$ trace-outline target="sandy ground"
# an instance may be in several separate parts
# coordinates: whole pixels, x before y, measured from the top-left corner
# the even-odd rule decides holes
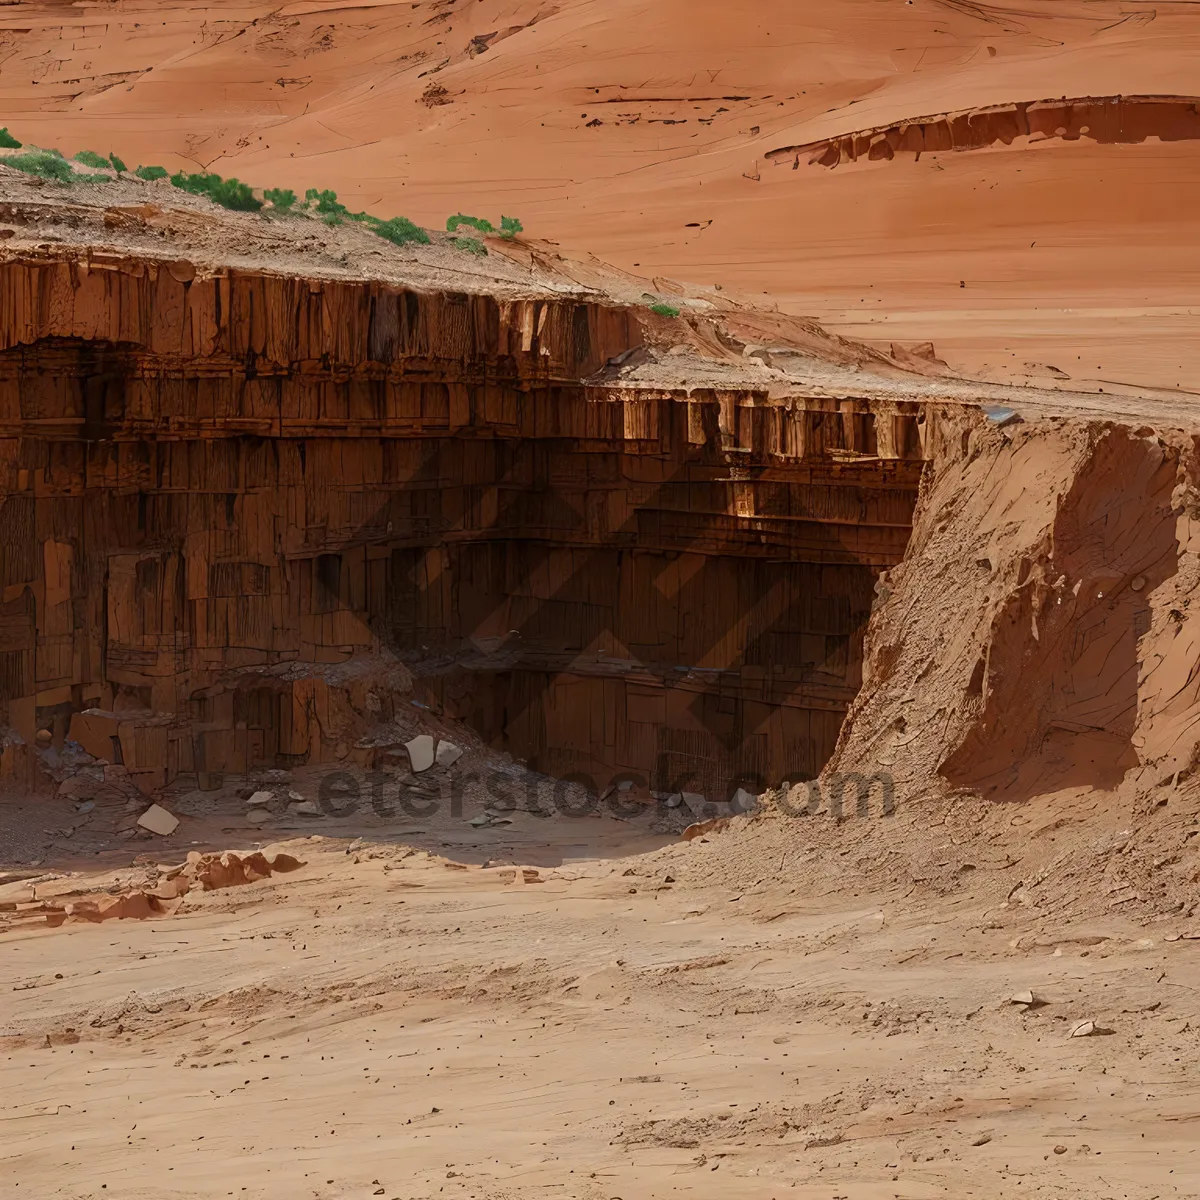
[[[1200,961],[1177,925],[1144,926],[1116,915],[1048,923],[982,887],[937,897],[906,887],[821,889],[806,868],[817,840],[832,862],[870,833],[806,826],[788,834],[794,866],[762,862],[762,873],[788,882],[706,880],[705,860],[728,833],[627,858],[608,858],[603,844],[615,825],[628,849],[631,828],[607,818],[549,818],[531,836],[574,847],[561,867],[482,866],[467,853],[431,854],[380,833],[366,843],[312,836],[278,844],[307,863],[297,871],[234,889],[192,894],[171,918],[11,927],[0,938],[6,984],[0,1069],[6,1094],[3,1172],[14,1197],[475,1197],[786,1196],[861,1200],[964,1196],[1159,1197],[1200,1195],[1200,1103],[1194,1071]],[[98,881],[140,880],[152,855]],[[39,896],[87,885],[79,876],[40,884]],[[1024,988],[1045,1002],[1032,1007],[1007,1001]],[[1093,1037],[1069,1036],[1084,1019],[1097,1024]]]

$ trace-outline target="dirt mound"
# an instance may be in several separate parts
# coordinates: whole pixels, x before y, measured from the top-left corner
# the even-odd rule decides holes
[[[672,872],[752,891],[790,884],[800,896],[822,891],[967,895],[1063,921],[1114,913],[1176,921],[1175,934],[1192,935],[1200,867],[1200,694],[1193,668],[1200,627],[1192,602],[1200,579],[1200,463],[1194,438],[1177,432],[1055,420],[999,427],[981,415],[941,412],[927,421],[931,453],[905,561],[881,575],[866,640],[863,686],[844,723],[837,748],[821,779],[768,794],[756,815],[691,829],[689,846],[660,852]]]
[[[996,430],[983,420],[942,421],[939,451],[926,479],[906,561],[882,578],[867,643],[864,687],[843,730],[834,769],[854,770],[871,761],[894,771],[901,795],[908,779],[941,779],[948,789],[966,789],[1000,800],[1021,800],[1073,785],[1112,790],[1128,776],[1155,783],[1189,767],[1196,749],[1194,693],[1164,679],[1166,662],[1177,662],[1197,569],[1194,525],[1196,456],[1191,437],[1103,424],[1039,423]]]

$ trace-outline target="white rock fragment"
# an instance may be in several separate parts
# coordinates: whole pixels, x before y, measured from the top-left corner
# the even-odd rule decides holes
[[[1043,1004],[1045,1001],[1031,990],[1027,989],[1015,993],[1009,997],[1009,1003],[1027,1006],[1037,1006]]]
[[[443,767],[448,767],[454,764],[464,753],[463,749],[453,742],[446,740],[441,740],[438,744],[436,754],[436,762]]]
[[[422,734],[405,743],[409,757],[411,769],[415,773],[420,773],[430,768],[435,761],[433,736],[426,734]]]
[[[1094,1021],[1090,1020],[1086,1020],[1075,1025],[1072,1029],[1070,1035],[1071,1038],[1091,1036],[1095,1034],[1096,1028]]]
[[[254,808],[247,811],[245,815],[245,819],[249,824],[256,825],[260,825],[270,820],[272,815],[269,810],[261,808]]]
[[[246,801],[247,807],[251,809],[259,808],[263,808],[270,804],[274,799],[274,793],[266,790],[260,790],[254,792]]]
[[[179,819],[158,804],[153,804],[137,819],[137,825],[161,836],[167,836],[174,832],[179,824]]]

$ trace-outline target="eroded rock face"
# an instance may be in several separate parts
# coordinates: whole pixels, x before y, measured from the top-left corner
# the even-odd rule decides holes
[[[1138,96],[1134,95],[1026,101],[912,118],[889,125],[863,129],[820,141],[778,148],[766,154],[769,161],[801,163],[832,168],[861,160],[890,161],[898,154],[912,154],[919,160],[922,154],[980,149],[997,144],[1010,145],[1022,137],[1037,141],[1058,138],[1069,141],[1086,139],[1105,144],[1137,145],[1151,139],[1167,142],[1200,139],[1200,100],[1193,96]]]
[[[600,785],[630,771],[669,791],[718,792],[732,778],[803,777],[825,762],[858,684],[862,637],[878,571],[902,558],[922,464],[923,429],[913,405],[821,400],[770,401],[762,392],[600,387],[586,377],[642,338],[634,311],[554,297],[517,301],[231,271],[203,278],[190,264],[111,259],[0,264],[0,715],[16,733],[3,752],[8,771],[25,770],[37,730],[76,737],[94,757],[122,763],[147,792],[188,771],[207,777],[290,763],[343,761],[361,730],[416,698],[551,774],[584,773]]]

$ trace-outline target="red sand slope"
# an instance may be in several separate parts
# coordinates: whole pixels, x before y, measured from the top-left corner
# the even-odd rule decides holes
[[[207,167],[265,185],[334,187],[348,202],[437,224],[456,210],[518,214],[530,232],[639,270],[713,282],[830,319],[841,329],[882,339],[932,337],[955,363],[1047,377],[1051,364],[1077,381],[1130,380],[1188,386],[1200,367],[1194,300],[1199,269],[1200,144],[1189,141],[1127,145],[1051,141],[843,165],[835,171],[767,159],[768,152],[937,113],[1069,96],[1196,93],[1200,24],[1195,4],[1072,0],[1017,0],[991,5],[958,0],[752,0],[736,6],[703,0],[356,0],[352,3],[162,5],[119,0],[101,7],[19,3],[3,9],[0,120],[31,142],[117,151],[128,160]]]

